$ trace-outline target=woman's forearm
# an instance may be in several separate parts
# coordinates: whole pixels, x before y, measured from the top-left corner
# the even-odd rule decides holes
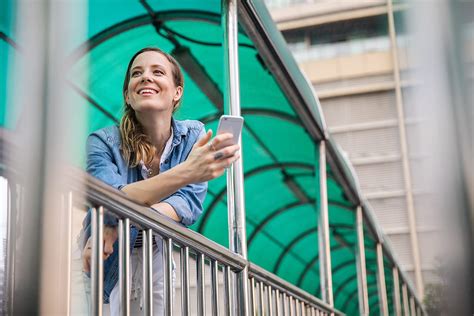
[[[184,162],[167,171],[145,180],[140,181],[129,184],[120,189],[132,199],[138,203],[150,206],[159,202],[168,196],[174,193],[182,187],[190,183],[194,182],[194,180],[186,167],[186,162]]]

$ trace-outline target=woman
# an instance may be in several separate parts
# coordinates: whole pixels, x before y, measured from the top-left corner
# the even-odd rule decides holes
[[[182,98],[184,85],[183,75],[177,62],[172,56],[156,48],[144,48],[133,56],[128,66],[123,86],[123,94],[125,105],[125,112],[119,127],[115,126],[102,129],[91,134],[87,143],[87,171],[92,175],[122,191],[138,203],[144,204],[186,226],[193,224],[202,212],[202,206],[207,188],[207,181],[223,174],[225,169],[239,158],[239,145],[225,146],[226,141],[233,137],[229,134],[218,135],[211,141],[212,131],[205,132],[203,124],[197,121],[176,121],[172,115],[178,107]],[[116,220],[110,216],[106,216],[104,222],[104,302],[110,301],[111,315],[119,314],[118,260]],[[131,268],[132,297],[140,297],[140,288],[141,278],[135,279],[135,275],[141,276],[141,248],[141,235],[137,229],[132,226],[130,238],[133,249],[131,256]],[[156,240],[156,245],[153,252],[154,261],[154,314],[163,314],[163,279],[161,240]],[[83,270],[89,273],[91,256],[90,213],[85,222],[85,235],[88,239],[83,252]]]

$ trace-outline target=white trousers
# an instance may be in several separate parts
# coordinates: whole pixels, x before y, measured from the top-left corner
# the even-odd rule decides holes
[[[81,252],[78,247],[73,252],[72,272],[71,315],[91,315],[90,293],[90,278],[85,275],[82,271],[82,265]],[[143,263],[142,248],[134,248],[131,253],[130,264],[130,280],[131,284],[130,303],[130,315],[139,315],[143,313],[142,283],[143,271]],[[162,239],[156,235],[155,239],[158,246],[153,247],[153,315],[159,316],[164,315],[164,275],[163,262]],[[120,295],[119,283],[118,282],[110,294],[110,304],[103,305],[103,312],[104,316],[111,315],[119,315]],[[175,263],[173,259],[172,279],[173,289],[173,302],[176,275],[175,270]]]
[[[132,251],[130,261],[131,266],[130,271],[131,293],[130,294],[130,315],[138,315],[143,313],[143,279],[143,252],[142,248],[134,248]],[[157,246],[153,247],[153,315],[158,316],[164,315],[164,277],[162,243],[162,239],[155,237]],[[120,295],[119,283],[118,282],[110,294],[110,315],[112,316],[119,315]],[[175,264],[173,259],[172,279],[173,289],[172,294],[174,297],[175,277]]]

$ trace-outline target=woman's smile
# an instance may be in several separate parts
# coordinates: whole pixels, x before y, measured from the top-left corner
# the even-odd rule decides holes
[[[137,92],[140,96],[141,95],[145,96],[158,94],[160,92],[157,89],[149,87],[142,87],[144,88],[140,88]]]

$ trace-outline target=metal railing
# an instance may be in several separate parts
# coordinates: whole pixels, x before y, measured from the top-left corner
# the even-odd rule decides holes
[[[242,292],[249,298],[250,305],[248,311],[252,315],[343,315],[317,298],[290,284],[269,272],[253,264],[226,248],[148,208],[139,205],[128,199],[126,195],[92,177],[81,170],[72,169],[67,176],[70,180],[70,187],[64,189],[62,196],[64,209],[57,215],[65,218],[65,231],[67,236],[60,236],[70,245],[60,249],[67,249],[67,280],[68,288],[65,296],[68,315],[72,313],[71,289],[74,285],[71,279],[71,245],[74,239],[71,221],[78,209],[84,216],[87,208],[92,207],[92,225],[91,296],[91,314],[103,315],[103,252],[104,216],[106,212],[118,218],[120,315],[130,315],[130,292],[131,288],[130,271],[130,230],[131,224],[143,231],[143,266],[142,289],[143,311],[145,315],[153,315],[153,284],[152,277],[153,255],[153,236],[160,235],[163,240],[164,300],[165,315],[243,315],[244,308],[238,304],[243,301],[239,296]],[[173,258],[179,263],[180,295],[180,303],[173,299]],[[7,302],[11,303],[15,299],[14,280],[7,280]],[[248,271],[247,293],[243,291],[238,276],[246,267]],[[9,235],[8,255],[13,256],[16,249],[14,235]],[[8,210],[9,215],[19,213],[15,208],[18,203],[11,201]],[[14,268],[14,261],[10,260],[7,269],[11,272]],[[8,231],[15,231],[14,223],[10,221]],[[210,281],[205,275],[210,269]],[[173,309],[177,304],[181,312]],[[195,278],[190,277],[195,272]]]
[[[127,314],[129,280],[127,280],[129,265],[126,249],[130,248],[130,241],[127,235],[130,225],[130,221],[143,230],[144,238],[144,270],[149,278],[143,278],[143,287],[146,294],[144,298],[146,310],[151,312],[152,304],[152,294],[151,269],[152,265],[151,250],[153,246],[151,236],[155,234],[159,235],[163,238],[165,282],[165,307],[167,315],[173,315],[172,288],[171,280],[173,248],[180,248],[181,276],[181,298],[182,314],[187,316],[190,312],[190,290],[189,265],[190,253],[197,263],[196,279],[197,297],[197,315],[219,315],[220,298],[223,294],[225,311],[225,315],[242,315],[242,306],[234,306],[237,302],[242,301],[236,296],[242,292],[241,285],[236,281],[236,277],[245,267],[249,267],[250,296],[252,303],[251,308],[253,315],[306,315],[341,314],[318,299],[251,263],[220,245],[213,242],[201,235],[179,225],[147,208],[140,207],[115,190],[110,188],[89,176],[85,176],[87,184],[86,192],[77,192],[87,196],[87,200],[95,206],[96,222],[93,232],[93,236],[101,236],[101,222],[104,208],[120,218],[119,251],[121,255],[120,262],[120,286],[122,293],[123,315]],[[205,304],[204,275],[206,262],[208,262],[211,270],[211,311],[205,311]],[[220,293],[218,283],[218,273],[220,269],[223,273],[224,292]],[[95,259],[91,269],[100,275],[101,264]],[[94,243],[93,250],[96,259],[102,250],[99,244]],[[101,278],[91,278],[95,288],[101,289]],[[97,290],[95,294],[98,303],[100,301],[101,293]],[[255,286],[259,287],[260,293],[255,296]],[[96,303],[93,307],[96,312],[100,304]],[[267,299],[262,298],[265,291]],[[259,300],[253,299],[258,296]]]

